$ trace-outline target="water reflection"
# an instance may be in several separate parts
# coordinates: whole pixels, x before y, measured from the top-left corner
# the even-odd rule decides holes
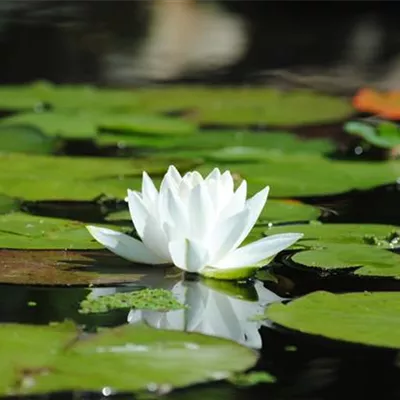
[[[257,315],[262,314],[266,305],[283,299],[264,287],[261,282],[257,282],[253,285],[240,285],[228,282],[201,279],[197,281],[182,280],[172,287],[172,291],[179,301],[186,305],[186,309],[166,312],[158,312],[132,309],[128,316],[128,323],[143,321],[153,327],[164,329],[179,330],[191,332],[198,332],[209,335],[230,339],[256,349],[262,348],[262,341],[259,332],[261,322],[251,318]]]

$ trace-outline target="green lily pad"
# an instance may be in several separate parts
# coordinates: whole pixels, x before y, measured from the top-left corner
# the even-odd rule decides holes
[[[389,277],[400,279],[400,256],[396,254],[386,250],[366,245],[349,244],[345,245],[330,245],[323,249],[319,250],[315,250],[301,251],[290,258],[295,262],[305,267],[325,271],[330,271],[340,269],[352,269],[354,275],[364,276]]]
[[[102,313],[118,309],[129,309],[134,308],[142,310],[162,311],[170,311],[184,308],[185,306],[178,301],[174,296],[171,291],[163,289],[144,289],[130,292],[122,292],[93,298],[89,296],[81,302],[79,312],[83,314]]]
[[[20,206],[20,202],[19,200],[6,195],[0,193],[0,215],[2,214],[6,214],[11,212],[19,210]]]
[[[95,137],[97,133],[97,127],[95,122],[89,117],[85,115],[74,113],[65,113],[43,112],[41,113],[24,113],[11,116],[0,120],[0,125],[13,126],[27,125],[40,130],[46,135],[51,136],[57,136],[67,138],[89,139]]]
[[[126,90],[104,89],[100,89],[87,85],[54,85],[48,82],[41,81],[26,85],[7,85],[0,86],[0,109],[9,110],[34,110],[40,108],[42,104],[49,104],[57,110],[65,111],[88,110],[98,110],[98,109],[119,111],[132,110],[135,106],[137,102],[137,97],[133,91]]]
[[[313,153],[322,154],[332,152],[335,146],[330,140],[322,139],[302,140],[293,134],[285,132],[270,132],[256,133],[244,130],[228,131],[208,131],[199,131],[195,134],[171,138],[164,135],[153,136],[145,135],[128,135],[100,133],[96,142],[101,145],[117,144],[121,146],[132,146],[152,150],[159,149],[179,155],[180,157],[184,154],[194,157],[203,157],[217,161],[229,162],[263,160],[266,151],[271,151],[285,153]]]
[[[397,246],[397,235],[398,227],[389,225],[371,224],[332,224],[313,223],[309,224],[290,225],[279,227],[273,227],[264,231],[264,235],[270,235],[291,232],[297,232],[305,234],[297,243],[296,246],[312,248],[317,248],[324,247],[331,244],[369,244],[374,246],[378,246],[382,248],[392,248]]]
[[[188,110],[195,111],[195,118],[202,123],[210,123],[243,125],[263,123],[278,126],[285,126],[337,121],[346,118],[354,112],[351,105],[347,100],[318,94],[309,91],[301,90],[285,93],[274,89],[256,88],[223,88],[201,87],[183,87],[165,87],[158,89],[145,89],[136,91],[139,101],[139,108],[145,110],[159,112],[175,110]]]
[[[370,124],[366,122],[355,121],[351,121],[345,124],[344,129],[347,133],[363,138],[367,142],[377,147],[389,149],[393,148],[400,145],[400,131],[398,125],[392,122],[385,121],[374,124]]]
[[[189,160],[156,159],[152,158],[128,159],[85,157],[63,157],[14,154],[0,154],[0,191],[8,195],[22,198],[29,200],[57,199],[62,200],[90,200],[102,194],[112,197],[124,198],[128,188],[138,188],[140,184],[142,171],[146,171],[151,174],[158,175],[165,173],[169,164],[174,164],[182,171],[190,169],[195,165]]]
[[[150,284],[157,280],[165,280],[165,268],[152,268],[148,266],[136,265],[119,257],[108,251],[38,250],[22,250],[0,249],[0,282],[9,284],[58,286],[89,285],[110,285],[124,283],[137,283],[141,285]]]
[[[96,117],[98,126],[103,130],[107,131],[107,130],[124,132],[126,135],[130,133],[138,133],[142,135],[148,134],[153,135],[170,136],[192,134],[197,130],[197,125],[189,121],[181,119],[161,116],[150,115],[130,114],[110,113],[105,115]],[[169,141],[174,141],[170,137]]]
[[[285,304],[273,304],[266,309],[266,317],[275,323],[290,329],[309,334],[322,336],[327,338],[372,346],[400,349],[400,293],[379,292],[371,293],[356,293],[336,294],[320,291],[310,294]]]
[[[0,152],[12,153],[16,152],[20,153],[37,154],[51,154],[57,150],[59,146],[59,141],[53,138],[51,138],[45,135],[38,129],[29,125],[14,125],[0,124]]]
[[[0,215],[0,248],[21,249],[96,249],[103,248],[91,236],[86,229],[84,224],[76,221],[45,217],[35,216],[27,214],[17,212],[9,214]]]
[[[7,351],[2,356],[0,363],[0,394],[26,394],[73,390],[86,391],[100,391],[105,387],[109,387],[116,391],[145,391],[159,388],[170,389],[202,382],[224,379],[253,366],[258,359],[255,352],[233,342],[199,334],[156,330],[143,325],[127,325],[112,329],[105,329],[100,333],[80,339],[73,324],[61,324],[48,327],[10,324],[0,326],[0,338]]]
[[[289,222],[306,221],[316,220],[320,216],[321,212],[319,208],[301,203],[301,202],[276,200],[271,199],[267,203],[262,212],[258,221],[258,224],[276,224]]]
[[[317,154],[282,154],[276,151],[272,151],[263,158],[262,162],[254,163],[225,163],[221,162],[210,164],[206,164],[198,168],[201,173],[207,173],[217,166],[223,169],[229,169],[236,175],[238,183],[241,178],[248,180],[249,192],[257,192],[267,185],[271,186],[271,197],[293,197],[334,194],[341,193],[354,189],[369,189],[380,185],[394,183],[400,175],[400,161],[392,161],[371,163],[367,162],[334,161]]]

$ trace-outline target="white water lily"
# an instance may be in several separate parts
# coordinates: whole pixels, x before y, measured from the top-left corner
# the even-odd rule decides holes
[[[132,309],[128,316],[128,323],[144,322],[155,328],[177,330],[201,333],[233,340],[252,348],[259,349],[263,346],[259,331],[262,322],[251,319],[257,315],[262,315],[266,306],[273,302],[282,301],[283,299],[263,286],[262,282],[257,282],[251,289],[258,298],[253,301],[242,298],[241,293],[236,296],[208,286],[205,281],[180,281],[172,288],[172,292],[181,303],[187,305],[186,309],[165,312],[147,311]],[[231,287],[233,294],[237,288]]]
[[[159,192],[147,173],[143,171],[142,192],[128,190],[127,200],[134,227],[141,241],[123,233],[100,227],[88,226],[88,230],[97,241],[116,254],[132,262],[148,264],[173,264],[185,271],[211,276],[215,272],[227,272],[260,265],[264,261],[296,242],[303,235],[298,233],[288,233],[269,236],[239,248],[255,224],[267,200],[269,190],[268,186],[246,201],[247,184],[244,179],[235,192],[233,177],[229,171],[221,173],[217,167],[205,179],[196,171],[187,173],[182,177],[174,166],[170,166],[162,181]]]

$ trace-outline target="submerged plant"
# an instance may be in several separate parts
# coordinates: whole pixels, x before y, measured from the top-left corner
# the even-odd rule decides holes
[[[97,241],[116,254],[133,262],[148,264],[173,264],[185,271],[218,278],[231,279],[247,278],[254,270],[268,263],[269,259],[301,238],[303,234],[295,233],[288,233],[269,236],[240,248],[239,247],[248,235],[255,224],[266,202],[269,191],[268,186],[246,201],[247,184],[244,180],[235,192],[233,177],[229,171],[222,173],[216,167],[205,179],[196,171],[187,173],[182,177],[174,166],[170,166],[162,181],[159,192],[147,173],[143,172],[142,193],[129,190],[127,199],[132,220],[137,233],[141,241],[123,233],[100,227],[88,226],[89,231]]]

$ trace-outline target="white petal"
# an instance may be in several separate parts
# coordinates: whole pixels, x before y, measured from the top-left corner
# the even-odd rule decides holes
[[[198,243],[192,240],[186,239],[178,240],[169,243],[169,250],[173,261],[176,266],[186,271],[191,272],[199,272],[202,268],[206,266],[209,260],[209,256],[207,250]]]
[[[214,180],[219,181],[220,177],[221,177],[221,173],[219,169],[220,168],[214,168],[211,172],[205,179],[205,181]]]
[[[173,180],[176,185],[179,185],[182,179],[182,178],[179,172],[176,168],[175,166],[171,165],[168,169],[166,174]]]
[[[160,187],[159,195],[164,197],[168,190],[169,189],[175,192],[176,192],[181,181],[179,173],[174,166],[170,166],[167,172],[161,182]]]
[[[168,190],[166,197],[166,205],[167,209],[163,211],[169,213],[168,223],[175,229],[180,230],[183,236],[187,233],[188,227],[188,216],[186,208],[186,205],[182,202],[180,198],[174,194],[171,190]]]
[[[147,217],[148,217],[149,213],[142,199],[138,193],[134,191],[128,189],[128,201],[129,209],[132,221],[139,236],[139,237],[143,237],[143,232]]]
[[[221,176],[221,183],[224,188],[225,191],[230,194],[233,193],[234,187],[234,183],[233,178],[230,172],[231,171],[225,171]]]
[[[220,221],[213,232],[210,245],[211,250],[211,263],[217,263],[222,258],[237,247],[237,243],[241,236],[243,231],[248,224],[248,220],[250,212],[247,208],[241,212],[229,218],[224,221]]]
[[[112,252],[132,262],[148,264],[163,264],[165,261],[152,252],[141,242],[125,234],[105,228],[90,226],[86,227],[94,238]]]
[[[144,171],[142,175],[142,195],[143,201],[149,211],[152,210],[154,204],[157,198],[158,194],[158,192],[152,180],[146,172]]]
[[[213,205],[207,189],[203,183],[193,188],[189,196],[188,213],[190,228],[190,233],[191,237],[202,240],[207,233],[215,224],[215,214]]]
[[[227,203],[224,207],[220,214],[219,218],[220,220],[225,219],[241,211],[244,207],[246,202],[247,188],[247,183],[244,179],[234,194],[230,198]]]
[[[247,227],[243,230],[242,235],[240,239],[237,244],[238,247],[248,235],[254,226],[258,219],[263,208],[264,208],[269,192],[269,185],[259,192],[246,202],[245,206],[250,209],[250,214]]]
[[[167,237],[157,220],[153,216],[149,216],[146,222],[144,230],[142,239],[143,243],[146,247],[151,249],[155,254],[164,260],[164,262],[171,263],[172,261],[169,254],[168,243]]]
[[[266,237],[236,250],[230,253],[220,261],[212,266],[221,269],[239,268],[253,265],[280,252],[294,243],[304,235],[300,233],[287,233],[283,234],[279,234]]]

